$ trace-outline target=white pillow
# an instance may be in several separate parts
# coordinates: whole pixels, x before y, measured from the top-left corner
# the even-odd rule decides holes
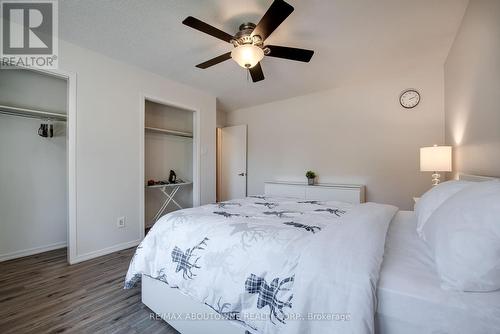
[[[429,218],[423,229],[423,234],[427,243],[433,252],[438,272],[442,281],[442,287],[463,291],[491,291],[500,289],[500,182],[493,181],[475,183],[460,191],[443,203]]]
[[[425,224],[434,211],[444,202],[449,198],[461,190],[473,184],[473,182],[467,181],[448,181],[439,184],[433,187],[422,196],[417,203],[415,209],[415,213],[417,217],[417,232],[420,237],[422,237],[422,230]]]

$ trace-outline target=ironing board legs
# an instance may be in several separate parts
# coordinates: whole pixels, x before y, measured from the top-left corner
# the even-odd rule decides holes
[[[158,211],[153,218],[153,222],[155,222],[161,217],[163,213],[166,209],[168,205],[172,202],[180,209],[182,209],[182,207],[175,201],[174,197],[180,187],[179,186],[175,187],[174,187],[170,193],[167,192],[165,187],[160,188],[160,190],[166,197],[165,201],[163,203]]]
[[[174,188],[170,194],[166,191],[166,187],[160,189],[165,195],[166,196],[180,209],[184,209],[183,208],[177,201],[175,201],[174,197],[177,191],[179,190],[180,186],[178,186]]]

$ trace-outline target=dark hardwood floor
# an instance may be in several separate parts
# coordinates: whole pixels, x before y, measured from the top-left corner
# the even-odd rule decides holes
[[[140,286],[127,290],[123,290],[124,277],[134,250],[129,249],[70,266],[66,263],[66,249],[62,249],[0,263],[0,333],[104,333],[160,333],[177,334],[175,330],[163,321],[150,319],[151,311],[141,303]]]

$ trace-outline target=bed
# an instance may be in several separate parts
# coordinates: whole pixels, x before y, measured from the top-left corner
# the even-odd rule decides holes
[[[374,331],[373,316],[376,308],[375,291],[383,257],[385,238],[389,224],[397,210],[394,206],[372,203],[357,204],[328,200],[339,197],[362,201],[364,187],[352,185],[322,185],[314,187],[314,192],[300,184],[274,184],[267,188],[264,196],[256,196],[177,211],[161,218],[138,247],[130,265],[126,280],[126,288],[134,286],[137,281],[142,280],[142,294],[144,303],[181,333],[279,333],[329,332],[334,333],[369,333]],[[293,197],[284,197],[283,189],[294,192]],[[335,322],[335,331],[331,330],[331,322]]]
[[[460,292],[449,291],[441,289],[439,277],[436,272],[434,262],[426,245],[416,234],[416,219],[414,213],[410,211],[399,211],[395,216],[389,228],[377,292],[378,306],[375,320],[377,333],[386,334],[394,334],[451,333],[455,334],[466,333],[500,333],[500,291],[484,293]]]
[[[149,308],[183,334],[206,333],[344,333],[379,333],[383,334],[422,333],[498,333],[500,326],[500,291],[489,293],[460,293],[441,290],[433,261],[425,245],[415,234],[415,218],[413,213],[371,203],[359,205],[326,201],[328,194],[323,193],[321,201],[306,199],[275,198],[268,194],[247,199],[255,211],[243,217],[232,217],[241,214],[239,202],[230,202],[204,207],[207,212],[200,216],[208,224],[236,219],[254,219],[281,225],[301,231],[310,237],[320,230],[327,231],[328,220],[342,218],[342,213],[358,212],[359,206],[379,218],[354,227],[356,218],[347,224],[337,221],[337,226],[353,226],[354,230],[365,230],[361,237],[339,229],[328,237],[325,233],[315,234],[335,239],[334,245],[340,243],[331,253],[321,251],[335,246],[312,243],[310,239],[297,239],[292,242],[314,244],[296,253],[296,257],[318,257],[324,260],[334,258],[334,254],[351,259],[325,268],[300,264],[300,272],[308,272],[319,285],[310,291],[314,297],[307,301],[284,294],[281,299],[282,306],[292,302],[300,315],[310,310],[313,314],[339,309],[339,305],[351,305],[336,314],[335,322],[320,320],[302,322],[286,320],[294,325],[281,326],[279,312],[266,312],[271,306],[256,299],[246,300],[240,298],[244,308],[257,300],[257,306],[252,312],[263,311],[279,325],[275,328],[269,324],[260,328],[253,322],[242,322],[232,311],[235,300],[230,301],[203,290],[190,294],[179,281],[171,282],[166,278],[174,275],[173,271],[165,275],[157,264],[159,255],[142,255],[143,263],[127,274],[127,285],[131,286],[138,280],[142,279],[142,300]],[[341,280],[344,272],[358,266],[367,269],[349,276],[347,287],[331,292],[332,285],[346,285]],[[188,238],[185,245],[194,244],[185,251],[198,247],[202,253],[207,243],[197,238]],[[187,210],[176,213],[176,221],[184,222],[200,212]],[[268,280],[267,285],[291,283],[285,276],[275,282]],[[161,257],[176,259],[171,246]],[[313,211],[311,216],[294,213],[308,210]],[[273,203],[283,206],[285,210],[275,209]],[[222,277],[212,276],[212,285]],[[362,254],[355,262],[352,258],[356,253]],[[286,205],[301,205],[300,209],[291,206],[286,211]],[[281,211],[285,211],[284,222],[279,215]],[[187,281],[194,272],[187,271]],[[290,273],[290,262],[284,270]],[[228,283],[227,290],[235,289]],[[365,188],[346,187],[351,190]],[[244,261],[253,262],[251,256]],[[330,301],[340,299],[340,304]],[[345,237],[339,239],[337,233]],[[281,188],[279,195],[284,195]],[[353,309],[355,317],[351,318]]]

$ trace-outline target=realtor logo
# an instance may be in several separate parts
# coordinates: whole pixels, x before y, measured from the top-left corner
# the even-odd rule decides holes
[[[0,68],[5,69],[11,68],[14,69],[18,66],[46,69],[56,69],[58,66],[58,61],[57,53],[58,49],[57,0],[26,0],[24,1],[0,0],[1,10],[1,57]]]

